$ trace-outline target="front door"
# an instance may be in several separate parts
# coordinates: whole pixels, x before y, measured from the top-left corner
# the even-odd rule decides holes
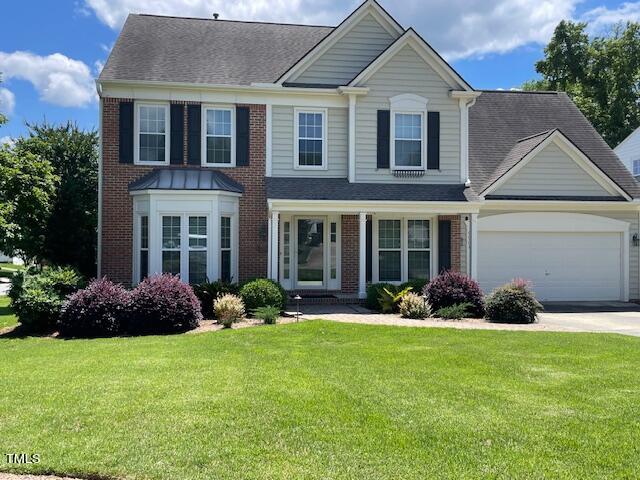
[[[297,283],[298,287],[324,287],[325,283],[325,223],[324,219],[318,218],[297,218]]]

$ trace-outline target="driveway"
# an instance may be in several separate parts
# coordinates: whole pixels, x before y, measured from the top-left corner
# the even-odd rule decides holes
[[[582,303],[545,303],[545,311],[539,315],[539,324],[547,326],[550,330],[559,329],[566,331],[597,332],[616,333],[629,335],[640,336],[640,305],[621,302],[586,302]]]

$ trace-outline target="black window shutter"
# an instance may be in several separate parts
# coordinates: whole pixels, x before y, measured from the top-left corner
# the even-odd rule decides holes
[[[440,112],[428,112],[427,125],[428,123],[427,142],[427,169],[432,170],[438,170],[440,167]]]
[[[250,111],[248,107],[236,107],[236,166],[249,166],[249,160],[250,128],[249,124],[250,116]]]
[[[184,105],[180,104],[172,104],[170,108],[170,164],[183,164],[184,129]]]
[[[188,117],[187,134],[188,132],[188,141],[187,150],[188,164],[193,165],[201,165],[201,105],[188,105],[187,109]]]
[[[439,273],[451,269],[451,220],[438,220],[438,257]]]
[[[134,145],[134,106],[133,102],[119,102],[119,163],[133,163]]]
[[[377,168],[389,168],[390,164],[389,162],[390,152],[390,110],[377,110]]]

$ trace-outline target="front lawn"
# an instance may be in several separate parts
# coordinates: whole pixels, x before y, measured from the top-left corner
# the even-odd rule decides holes
[[[0,296],[0,330],[5,329],[3,328],[13,326],[17,324],[17,319],[9,307],[10,303],[9,297],[5,296]]]
[[[593,478],[633,478],[640,469],[640,338],[610,335],[426,329],[343,324],[315,321],[212,333],[97,340],[57,340],[49,338],[0,339],[0,452],[40,453],[40,464],[14,467],[0,462],[0,470],[96,475],[141,479],[258,479]]]
[[[12,263],[0,262],[0,277],[5,277],[12,278],[13,274],[25,268],[23,265],[16,265]]]

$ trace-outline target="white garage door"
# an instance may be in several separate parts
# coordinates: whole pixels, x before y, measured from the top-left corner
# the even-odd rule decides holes
[[[478,235],[478,279],[483,290],[488,293],[496,287],[504,284],[515,278],[530,280],[539,299],[545,301],[567,301],[572,300],[595,301],[624,299],[623,252],[622,253],[624,233],[619,231],[584,231],[589,225],[578,226],[571,214],[554,214],[565,216],[560,223],[539,218],[543,223],[532,223],[532,231],[526,231],[526,222],[518,222],[513,232],[504,227],[491,231],[491,225],[482,225],[482,218]],[[553,229],[577,229],[582,231],[549,231]],[[519,214],[499,215],[503,217]]]

